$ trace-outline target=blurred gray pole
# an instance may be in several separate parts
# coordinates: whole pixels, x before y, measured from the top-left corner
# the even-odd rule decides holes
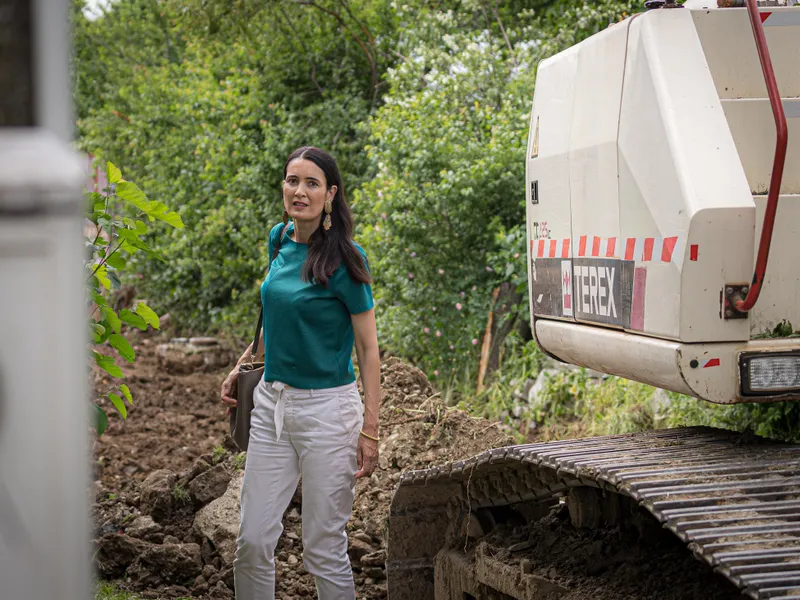
[[[0,596],[3,600],[90,599],[90,557],[88,513],[88,417],[84,292],[81,187],[85,178],[82,163],[69,144],[72,127],[69,85],[68,0],[0,0],[0,151]]]

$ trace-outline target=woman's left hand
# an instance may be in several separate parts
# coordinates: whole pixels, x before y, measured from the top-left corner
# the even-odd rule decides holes
[[[359,435],[359,440],[357,450],[357,462],[359,470],[355,473],[355,478],[369,477],[375,470],[378,464],[378,442]]]

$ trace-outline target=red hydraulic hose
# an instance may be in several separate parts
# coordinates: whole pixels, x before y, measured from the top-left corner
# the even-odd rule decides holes
[[[754,306],[759,296],[765,275],[773,231],[787,148],[788,133],[786,119],[771,60],[756,0],[746,0],[747,9],[752,28],[776,126],[776,147],[767,202],[753,279],[745,299],[735,301],[735,308],[741,312],[747,312]]]

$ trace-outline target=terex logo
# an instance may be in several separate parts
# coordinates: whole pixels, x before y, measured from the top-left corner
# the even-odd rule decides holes
[[[626,328],[631,327],[631,311],[635,262],[610,258],[574,257],[570,259],[544,258],[532,259],[532,273],[531,290],[534,314]],[[643,297],[644,289],[639,294]]]
[[[575,310],[590,315],[595,315],[608,318],[614,321],[618,319],[615,297],[615,285],[617,273],[617,268],[613,266],[574,265]]]

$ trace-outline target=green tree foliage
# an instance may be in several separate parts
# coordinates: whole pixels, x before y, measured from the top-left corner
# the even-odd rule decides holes
[[[524,186],[524,158],[537,62],[618,20],[630,3],[621,2],[558,2],[527,10],[506,6],[501,12],[496,3],[462,2],[458,10],[430,11],[397,45],[402,59],[387,75],[388,90],[382,106],[370,122],[370,144],[367,148],[377,175],[359,191],[358,201],[371,209],[362,233],[377,275],[377,294],[383,344],[412,359],[429,373],[451,376],[473,371],[477,361],[493,288],[505,280],[515,285],[526,299],[519,312],[527,316]],[[415,18],[414,9],[398,8],[400,21],[409,22]]]
[[[94,306],[88,320],[93,347],[91,353],[96,365],[114,379],[124,379],[123,371],[116,363],[115,355],[132,364],[135,360],[134,349],[123,333],[123,325],[145,330],[150,326],[159,329],[159,316],[144,302],[138,302],[130,309],[115,310],[106,297],[106,293],[120,288],[122,274],[127,270],[130,260],[139,254],[165,262],[164,255],[154,249],[143,239],[148,232],[148,222],[160,221],[174,228],[184,228],[180,216],[166,207],[163,203],[149,200],[135,183],[123,179],[121,171],[109,161],[105,169],[109,187],[102,192],[87,192],[87,220],[92,224],[91,235],[84,237],[89,256],[84,265],[86,271],[88,294]],[[127,405],[133,405],[132,393],[126,384],[121,384],[104,394],[123,418],[127,419]],[[105,431],[108,422],[106,412],[96,403],[94,409],[94,426],[100,436]]]
[[[87,21],[77,6],[74,15],[76,35],[76,83],[81,147],[124,165],[149,194],[170,200],[188,227],[185,231],[154,230],[172,259],[168,265],[142,264],[148,294],[170,310],[178,323],[197,330],[249,323],[257,303],[256,285],[266,266],[266,233],[283,213],[280,195],[283,161],[294,148],[305,143],[326,147],[338,158],[350,191],[365,179],[368,165],[363,149],[366,133],[361,125],[379,101],[382,72],[391,56],[384,46],[394,30],[394,17],[387,3],[309,2],[118,0],[101,20]],[[102,66],[93,65],[92,56],[102,56]]]
[[[530,101],[537,60],[617,20],[628,4],[610,0],[584,5],[569,1],[531,3],[480,1],[402,4],[381,0],[117,0],[102,18],[90,22],[81,14],[82,0],[75,0],[75,76],[81,146],[122,164],[152,195],[169,200],[187,224],[186,232],[157,231],[166,238],[169,265],[142,264],[148,295],[168,306],[178,324],[198,330],[224,326],[242,332],[256,305],[255,288],[266,263],[266,231],[283,214],[279,194],[283,159],[296,146],[309,143],[329,149],[338,159],[371,255],[380,293],[379,316],[386,345],[392,350],[419,359],[428,372],[473,364],[492,287],[504,279],[524,287],[524,246],[521,174]],[[419,323],[429,323],[433,343],[423,351]],[[425,264],[415,258],[423,236],[430,236]]]

